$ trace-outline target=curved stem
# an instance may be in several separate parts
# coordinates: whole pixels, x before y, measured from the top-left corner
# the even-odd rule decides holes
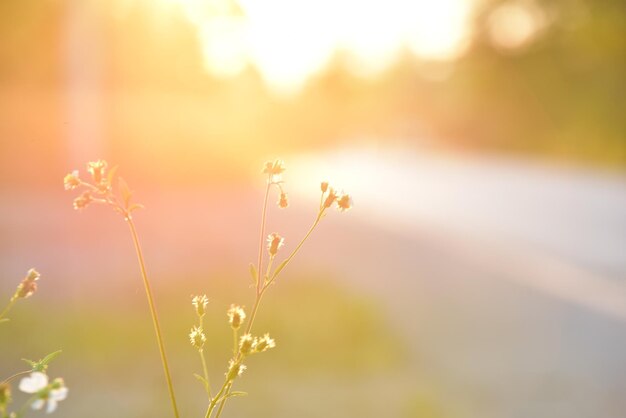
[[[321,219],[325,209],[321,209],[316,218],[316,219],[303,238],[292,252],[278,267],[272,276],[268,281],[265,287],[266,288],[273,282],[280,273],[288,264],[291,260],[298,252],[308,238],[319,223]]]
[[[225,396],[224,398],[221,402],[219,407],[215,418],[219,418],[224,408],[226,401],[227,398]],[[230,383],[229,383],[226,390],[226,394],[228,395],[232,386],[232,382]]]
[[[179,418],[179,414],[177,406],[172,382],[166,355],[159,322],[149,280],[148,279],[143,255],[136,230],[130,214],[126,214],[125,218],[129,226],[139,263],[142,277],[151,314],[160,353],[162,363],[165,374],[167,384],[170,398],[175,418]]]
[[[19,376],[27,374],[32,372],[34,370],[30,369],[32,370],[28,370],[16,373],[7,378],[0,383],[7,383]]]

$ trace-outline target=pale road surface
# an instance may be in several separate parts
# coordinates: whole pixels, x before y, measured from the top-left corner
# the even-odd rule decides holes
[[[369,237],[364,226],[345,233],[359,236],[351,244],[348,238],[339,245],[358,247],[359,257],[344,272],[358,286],[364,286],[387,301],[392,318],[403,318],[400,328],[410,336],[418,363],[414,367],[415,373],[442,384],[445,403],[453,404],[448,412],[470,417],[616,418],[626,416],[626,229],[626,176],[580,169],[560,168],[501,157],[458,156],[438,152],[378,149],[373,147],[289,159],[290,183],[299,185],[294,192],[316,202],[319,178],[327,178],[355,196],[355,209],[349,214],[363,223],[389,232],[389,237]],[[341,222],[333,218],[333,225],[341,229]]]

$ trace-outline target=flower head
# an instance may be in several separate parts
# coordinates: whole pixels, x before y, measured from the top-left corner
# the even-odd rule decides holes
[[[322,182],[320,187],[323,194],[324,193],[328,190],[329,183],[325,181],[323,182]]]
[[[277,159],[273,162],[269,162],[271,161],[266,162],[264,168],[263,173],[275,176],[282,174],[285,170],[284,163],[282,160]]]
[[[65,190],[72,190],[79,186],[81,183],[81,181],[79,177],[78,170],[75,170],[65,176],[64,179],[64,186]]]
[[[270,256],[275,256],[280,248],[284,245],[284,238],[283,238],[279,235],[275,233],[273,233],[268,236],[267,241],[267,246]]]
[[[347,194],[343,194],[338,197],[337,202],[338,209],[343,212],[344,212],[350,209],[353,205],[351,196]]]
[[[239,349],[242,355],[246,356],[253,352],[256,344],[256,339],[251,336],[251,334],[244,334],[240,339],[239,345]]]
[[[90,192],[86,191],[81,194],[81,195],[76,198],[75,198],[73,203],[74,209],[78,210],[83,209],[89,205],[93,200],[92,196],[91,196]]]
[[[206,340],[206,337],[201,327],[194,326],[191,330],[190,334],[189,335],[191,345],[198,349],[202,349],[204,344]]]
[[[68,391],[68,389],[65,385],[63,379],[58,378],[49,384],[48,376],[46,374],[39,372],[32,372],[29,377],[25,377],[20,381],[19,388],[23,392],[37,395],[37,399],[32,402],[31,406],[32,408],[38,410],[43,408],[47,403],[46,413],[52,413],[57,407],[59,401],[66,399]]]
[[[192,298],[192,305],[195,307],[197,315],[202,318],[205,315],[206,309],[205,309],[209,301],[206,295],[197,295]]]
[[[99,160],[94,162],[89,162],[87,165],[87,171],[92,175],[93,179],[96,184],[100,184],[103,180],[105,171],[107,167],[107,162],[103,160]]]
[[[37,289],[37,285],[36,281],[38,281],[40,277],[39,272],[32,267],[27,273],[26,277],[20,283],[17,288],[16,295],[17,298],[27,298],[31,296]]]
[[[231,328],[235,330],[239,329],[246,317],[245,311],[240,306],[236,305],[231,305],[227,313],[227,314]]]
[[[258,339],[254,348],[255,348],[255,352],[262,352],[275,347],[275,340],[271,338],[270,338],[269,334],[266,333],[263,337]]]

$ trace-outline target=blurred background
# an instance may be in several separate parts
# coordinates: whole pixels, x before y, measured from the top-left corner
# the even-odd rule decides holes
[[[186,336],[194,320],[189,296],[205,292],[210,299],[207,354],[214,385],[221,381],[231,347],[225,311],[232,302],[252,306],[247,264],[255,259],[264,181],[260,173],[265,159],[284,158],[291,208],[270,210],[268,229],[286,236],[285,252],[293,248],[314,220],[321,179],[352,193],[356,207],[348,213],[330,213],[266,298],[255,329],[275,336],[278,348],[251,360],[237,387],[250,395],[230,401],[224,417],[570,418],[623,417],[626,413],[626,128],[624,113],[626,54],[626,9],[622,1],[559,0],[319,1],[289,0],[3,0],[0,4],[0,297],[6,301],[30,266],[43,273],[38,294],[16,306],[0,331],[0,377],[22,370],[19,358],[39,358],[59,348],[65,351],[50,367],[51,376],[63,376],[71,391],[56,413],[62,417],[167,417],[170,409],[132,243],[123,220],[107,207],[90,207],[79,214],[72,209],[73,193],[63,191],[63,175],[101,157],[115,165],[146,208],[135,216],[153,281],[183,417],[203,416],[207,401],[192,373],[202,370]]]

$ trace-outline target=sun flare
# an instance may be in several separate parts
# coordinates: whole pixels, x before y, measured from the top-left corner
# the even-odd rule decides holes
[[[339,2],[330,0],[307,1],[301,0],[240,0],[236,3],[232,0],[160,0],[166,5],[182,8],[186,16],[195,25],[201,44],[207,70],[219,76],[237,75],[250,63],[257,67],[267,82],[278,90],[295,91],[310,77],[325,67],[338,50],[347,53],[354,64],[351,69],[357,74],[367,76],[376,75],[391,65],[401,50],[405,47],[422,58],[441,60],[453,58],[463,51],[467,37],[471,0],[410,1],[404,0],[372,1],[344,0]]]

